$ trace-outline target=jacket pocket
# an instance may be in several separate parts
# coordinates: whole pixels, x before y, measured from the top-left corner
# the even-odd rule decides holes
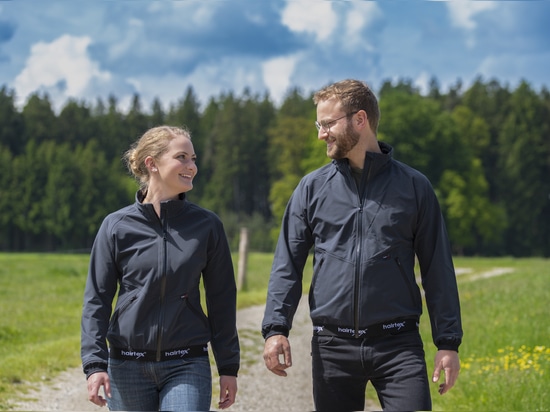
[[[139,290],[134,290],[122,299],[119,305],[118,301],[114,312],[110,320],[109,327],[110,331],[117,322],[120,316],[124,314],[139,298]]]
[[[314,273],[309,293],[309,301],[311,313],[311,317],[314,322],[325,324],[333,324],[337,323],[352,324],[353,320],[353,298],[355,266],[351,262],[340,258],[323,250],[315,250],[316,261],[314,267]]]
[[[189,298],[188,294],[186,293],[185,293],[180,297],[185,306],[186,307],[203,323],[206,328],[209,328],[209,321],[207,317],[203,311],[202,308],[199,308],[195,307]]]
[[[398,256],[393,259],[397,265],[399,272],[403,278],[408,288],[410,294],[413,301],[416,305],[421,305],[421,298],[419,294],[419,290],[415,280],[414,273],[413,276],[408,276]]]
[[[416,284],[413,270],[411,266],[414,262],[414,258],[411,253],[409,264],[408,250],[398,254],[397,248],[391,248],[380,252],[368,260],[362,273],[361,288],[359,297],[360,303],[359,325],[369,325],[399,317],[420,315],[422,308],[420,290]]]

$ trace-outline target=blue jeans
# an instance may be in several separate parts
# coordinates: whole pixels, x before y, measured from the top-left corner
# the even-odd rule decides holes
[[[312,336],[312,369],[314,402],[317,411],[351,411],[364,410],[366,384],[370,381],[376,390],[383,410],[405,411],[430,410],[432,406],[422,340],[417,330],[383,337],[360,339],[353,339],[330,336]]]
[[[212,381],[210,365],[208,356],[202,356],[183,359],[171,360],[156,362],[149,362],[130,360],[109,359],[108,371],[111,384],[111,398],[107,398],[109,410],[140,411],[206,411],[210,410],[212,394]]]

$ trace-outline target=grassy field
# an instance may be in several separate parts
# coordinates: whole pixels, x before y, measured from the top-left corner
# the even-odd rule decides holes
[[[436,393],[437,385],[433,385],[434,410],[550,410],[550,321],[547,308],[550,295],[550,261],[542,259],[457,259],[455,263],[457,268],[465,336],[460,352],[462,368],[458,383],[452,391],[442,397]],[[88,259],[86,255],[30,254],[0,254],[0,410],[7,409],[7,400],[25,391],[29,383],[52,379],[59,371],[79,366],[79,323]],[[272,255],[252,253],[250,257],[245,287],[238,297],[238,308],[264,303]],[[427,315],[420,324],[426,344],[426,353],[430,374],[433,367],[434,348],[432,344]],[[306,285],[312,276],[309,264],[305,276]],[[371,387],[366,394],[374,399],[375,395]]]
[[[454,389],[442,397],[436,393],[436,384],[433,388],[434,410],[468,410],[533,411],[550,410],[550,323],[548,307],[550,295],[550,261],[541,259],[455,259],[455,265],[463,274],[458,276],[463,319],[464,339],[460,352],[462,367],[458,383]],[[435,353],[432,344],[426,345],[429,368],[433,371],[433,360]],[[426,316],[422,325],[422,332],[426,342],[432,341]]]

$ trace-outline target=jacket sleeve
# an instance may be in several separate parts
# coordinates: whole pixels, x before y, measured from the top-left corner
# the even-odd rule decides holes
[[[292,326],[293,318],[298,307],[302,294],[302,288],[303,270],[313,243],[313,237],[307,219],[306,199],[307,193],[303,179],[292,195],[287,205],[283,218],[280,232],[272,266],[267,295],[264,317],[262,323],[262,334],[265,339],[273,335],[282,334],[287,337]]]
[[[240,364],[240,350],[236,322],[236,286],[231,255],[228,243],[222,223],[216,218],[214,222],[215,228],[209,241],[208,250],[208,262],[203,272],[203,279],[204,283],[208,316],[212,336],[211,343],[218,370],[219,375],[237,376]]]
[[[109,233],[106,219],[102,224],[97,234],[92,248],[87,279],[85,288],[81,324],[81,357],[84,370],[87,376],[93,371],[106,370],[108,361],[108,351],[106,338],[112,307],[112,303],[117,290],[118,272],[114,257],[113,243]]]
[[[415,251],[420,265],[422,284],[425,294],[427,307],[430,318],[433,340],[438,349],[458,350],[463,335],[458,291],[450,244],[444,221],[437,198],[430,183],[426,179],[417,182],[418,204],[418,210],[417,225],[415,235]]]

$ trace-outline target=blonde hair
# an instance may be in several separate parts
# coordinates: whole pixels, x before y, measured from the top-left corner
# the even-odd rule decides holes
[[[150,174],[144,160],[150,155],[153,159],[157,159],[167,151],[167,147],[171,140],[179,136],[185,137],[191,141],[191,136],[189,130],[184,127],[175,127],[163,125],[149,129],[137,140],[123,156],[123,160],[130,173],[136,178],[140,185],[140,189],[144,194],[147,190],[150,178]]]
[[[324,101],[335,98],[341,103],[343,110],[347,113],[351,113],[355,111],[362,110],[366,112],[369,123],[371,129],[376,136],[380,117],[380,112],[378,102],[375,95],[366,83],[358,80],[346,79],[327,86],[316,92],[312,98],[316,106],[320,101]]]

